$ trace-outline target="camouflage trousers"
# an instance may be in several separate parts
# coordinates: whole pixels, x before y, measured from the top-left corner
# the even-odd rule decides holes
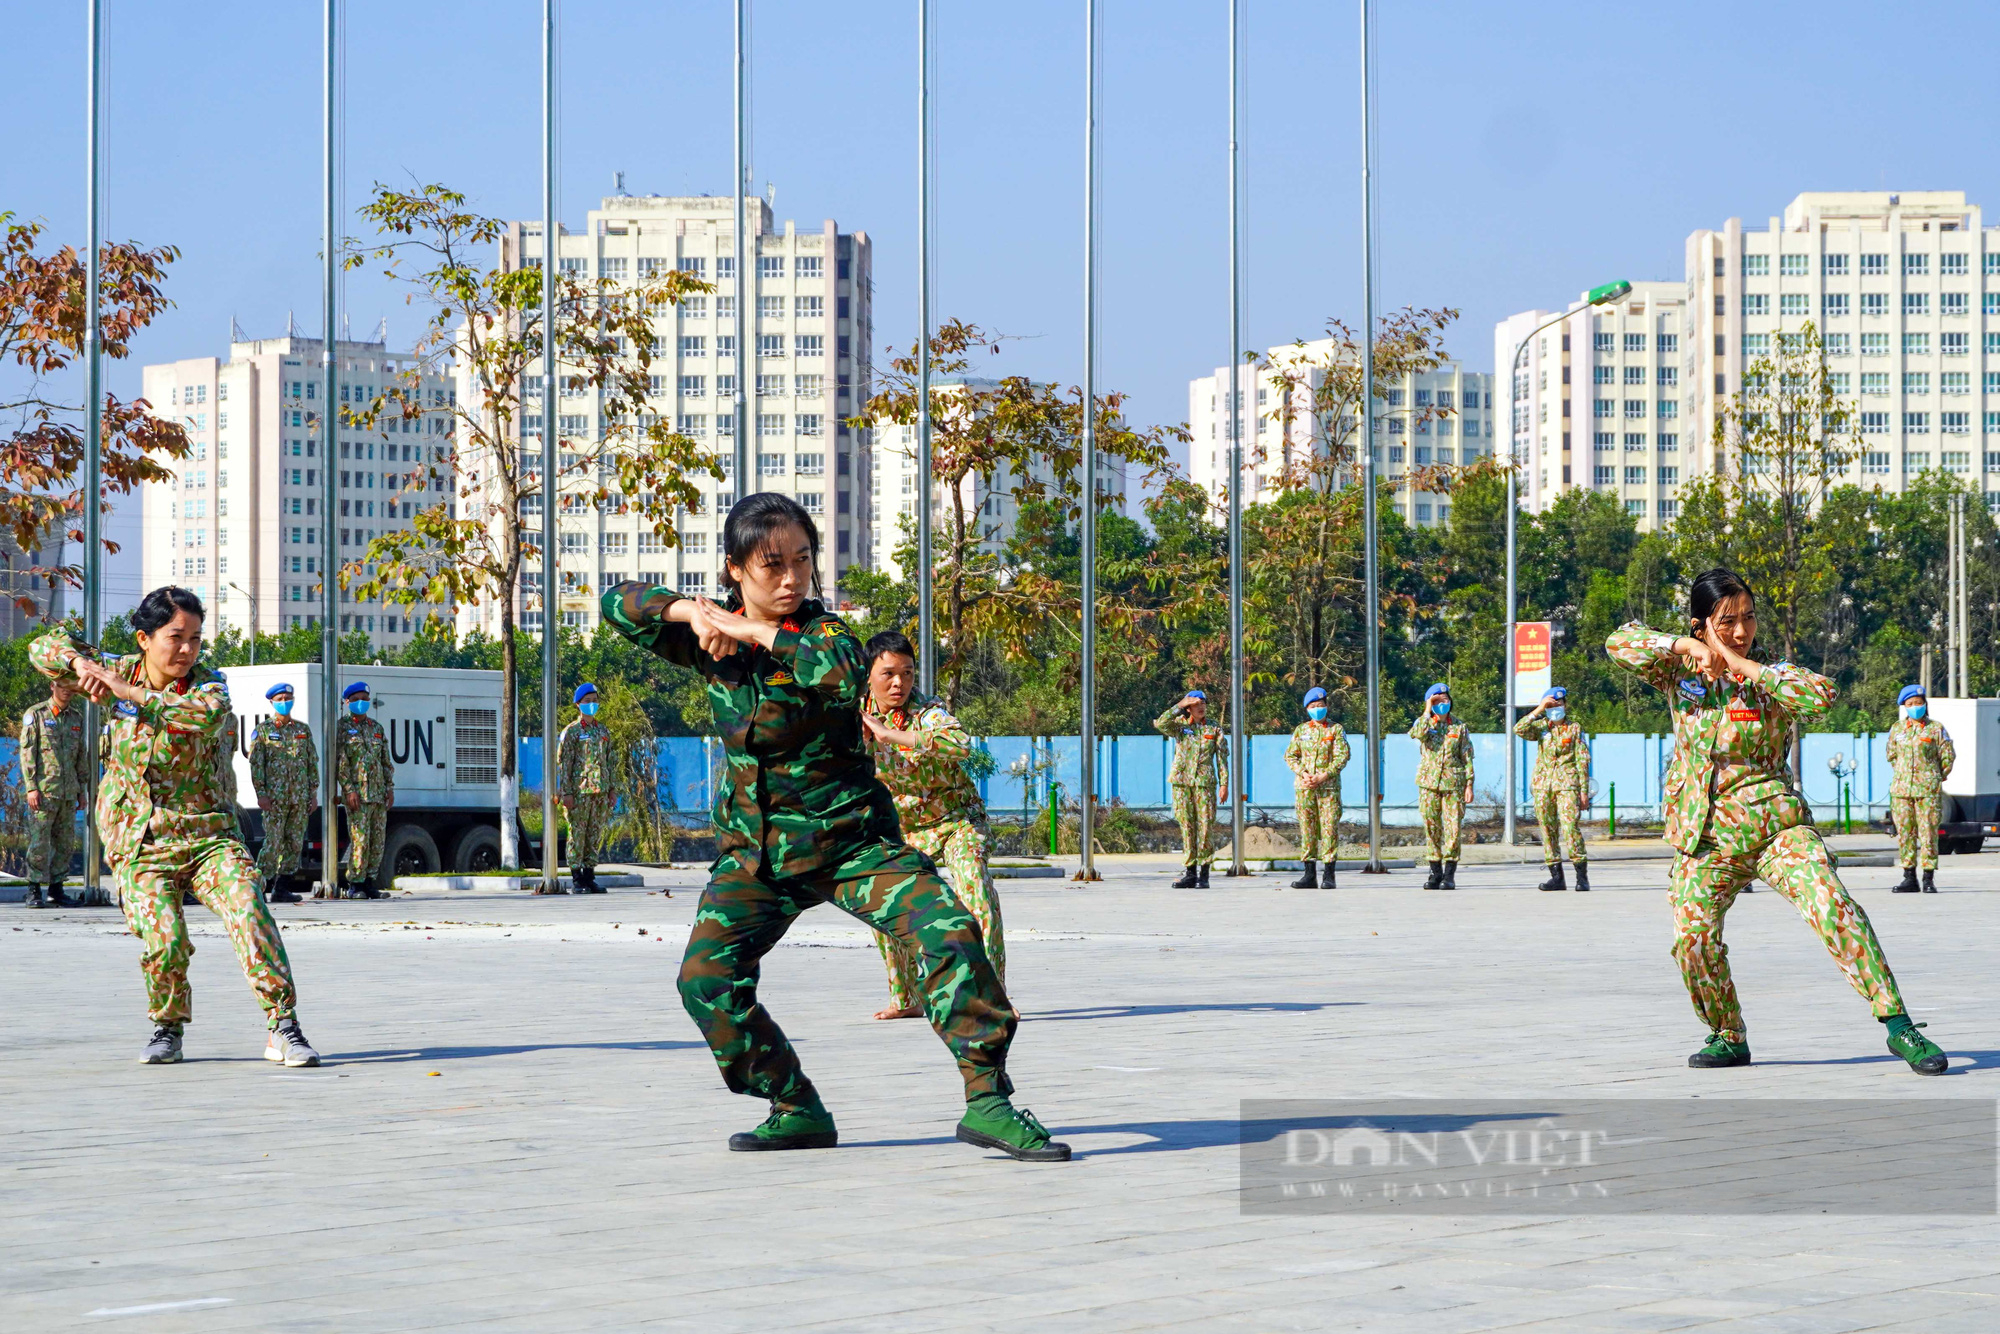
[[[41,812],[28,811],[27,864],[27,880],[31,883],[45,884],[59,882],[67,877],[78,844],[76,814],[81,801],[53,799],[44,794]]]
[[[1754,878],[1760,878],[1793,904],[1821,939],[1852,986],[1867,1001],[1878,1018],[1904,1012],[1899,990],[1865,910],[1846,893],[1817,830],[1803,825],[1780,830],[1758,853],[1725,856],[1704,843],[1695,857],[1677,853],[1671,873],[1670,890],[1677,932],[1673,950],[1696,1012],[1709,1029],[1737,1042],[1744,1041],[1744,1020],[1728,964],[1728,949],[1722,938],[1724,917],[1739,892]]]
[[[384,848],[388,806],[364,803],[350,812],[348,820],[349,852],[348,881],[357,882],[373,879],[379,870]]]
[[[1424,829],[1427,861],[1458,861],[1461,849],[1461,830],[1464,808],[1462,789],[1446,790],[1423,788],[1419,790],[1419,809]]]
[[[1936,870],[1938,855],[1938,828],[1940,823],[1942,803],[1941,793],[1923,797],[1891,797],[1892,818],[1898,842],[1898,865],[1906,867],[1919,866],[1923,869]]]
[[[1219,842],[1216,830],[1216,786],[1211,784],[1190,785],[1174,784],[1171,788],[1173,817],[1182,831],[1185,864],[1199,866],[1212,865]]]
[[[611,794],[578,794],[568,809],[569,834],[567,852],[570,867],[596,867],[615,799]]]
[[[923,853],[902,843],[884,842],[861,845],[845,861],[796,877],[765,879],[755,849],[731,849],[716,862],[698,906],[677,984],[685,1008],[703,1032],[729,1090],[794,1104],[812,1092],[795,1051],[756,994],[761,962],[803,910],[827,902],[913,948],[920,958],[922,1002],[930,1022],[957,1061],[967,1096],[1013,1091],[1004,1063],[1018,1021],[982,942],[977,921],[952,895]]]
[[[187,1023],[193,1015],[188,969],[194,947],[188,935],[182,907],[183,894],[190,892],[222,921],[252,989],[270,1019],[284,1018],[295,1010],[294,984],[282,937],[262,897],[258,873],[245,845],[231,837],[206,837],[145,843],[136,855],[113,868],[114,881],[129,929],[142,941],[141,965],[151,1019],[156,1023]]]
[[[1320,788],[1298,790],[1296,804],[1300,842],[1300,858],[1310,861],[1334,861],[1337,855],[1338,829],[1342,815],[1342,805],[1338,779],[1334,778]]]
[[[1587,860],[1587,852],[1579,823],[1580,801],[1575,787],[1566,787],[1537,791],[1533,793],[1534,806],[1543,841],[1545,862],[1550,865],[1560,862],[1566,850],[1570,862],[1583,866]]]
[[[905,832],[905,842],[931,858],[949,881],[955,899],[977,919],[987,956],[1004,989],[1006,969],[1004,935],[1000,909],[988,862],[989,834],[981,824],[961,818]],[[914,949],[879,931],[874,936],[888,973],[892,1003],[898,1010],[916,1007],[921,991],[920,959]]]
[[[263,814],[263,842],[257,858],[258,869],[266,881],[297,872],[304,843],[307,821],[313,807],[308,802],[274,802]]]

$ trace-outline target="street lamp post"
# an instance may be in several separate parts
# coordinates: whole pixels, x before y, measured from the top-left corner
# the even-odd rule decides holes
[[[248,639],[249,665],[256,666],[256,639],[258,631],[258,597],[234,582],[229,582],[227,586],[244,595],[250,604],[250,623]]]
[[[1513,733],[1515,722],[1515,642],[1517,609],[1517,470],[1516,443],[1521,427],[1518,410],[1521,360],[1534,336],[1577,313],[1575,307],[1541,323],[1519,340],[1510,368],[1510,415],[1506,477],[1506,620],[1503,643],[1504,735],[1507,759],[1503,842],[1509,846],[1515,845],[1518,748]],[[1589,289],[1583,310],[1617,300],[1633,290],[1629,281],[1619,280]]]

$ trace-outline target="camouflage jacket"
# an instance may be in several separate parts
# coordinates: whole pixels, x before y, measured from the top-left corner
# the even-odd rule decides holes
[[[336,773],[340,794],[355,793],[364,805],[393,805],[394,771],[385,730],[373,717],[348,713],[341,717],[336,728]]]
[[[1175,741],[1175,751],[1169,774],[1170,785],[1180,787],[1219,788],[1226,784],[1228,769],[1228,746],[1226,732],[1213,722],[1192,723],[1185,715],[1179,701],[1154,720],[1153,726],[1161,733]]]
[[[565,796],[606,795],[615,792],[610,733],[604,724],[593,718],[580,717],[566,726],[559,735],[557,752],[560,793]]]
[[[256,797],[277,806],[310,807],[315,804],[319,779],[319,758],[309,725],[297,719],[272,715],[259,721],[250,746],[249,760]]]
[[[55,713],[49,700],[44,699],[29,708],[22,717],[19,738],[23,790],[40,793],[45,802],[80,801],[86,787],[83,719],[84,701],[79,697],[71,699],[62,713]]]
[[[1705,841],[1725,855],[1753,855],[1785,828],[1812,823],[1810,813],[1793,780],[1787,763],[1791,725],[1825,713],[1833,701],[1833,687],[1826,679],[1790,663],[1765,664],[1756,680],[1708,682],[1688,669],[1672,650],[1676,637],[1632,622],[1615,632],[1606,643],[1610,657],[1668,695],[1674,722],[1674,751],[1664,785],[1665,840],[1678,850],[1692,856]]]
[[[1919,720],[1899,718],[1887,736],[1887,759],[1892,768],[1891,796],[1910,798],[1933,797],[1941,794],[1943,781],[1955,764],[1955,749],[1947,730],[1934,718]]]
[[[1544,716],[1531,716],[1517,721],[1514,736],[1539,743],[1530,790],[1537,795],[1573,789],[1581,800],[1587,800],[1590,793],[1591,754],[1588,741],[1579,723],[1566,719],[1552,722]]]
[[[111,700],[105,708],[104,772],[94,816],[109,860],[115,866],[135,855],[145,843],[235,835],[237,821],[216,773],[218,738],[231,711],[226,681],[220,673],[197,661],[189,674],[160,691],[148,691],[142,704]],[[103,660],[95,649],[59,629],[36,638],[29,648],[30,663],[45,677],[74,686],[78,683],[69,663],[75,655],[101,662],[132,684],[144,683],[143,661],[138,654]]]
[[[601,597],[603,619],[634,643],[706,677],[714,720],[724,742],[726,771],[713,812],[720,852],[742,851],[772,879],[794,876],[837,865],[870,843],[900,840],[899,826],[890,792],[877,778],[859,717],[865,682],[861,645],[849,628],[817,601],[808,600],[782,624],[770,651],[752,644],[719,661],[702,650],[691,626],[664,619],[678,593],[629,581],[607,590]],[[741,605],[733,595],[726,609]]]
[[[976,785],[964,765],[974,750],[969,732],[941,704],[915,692],[901,710],[878,710],[872,699],[864,698],[863,708],[886,727],[919,733],[920,745],[908,746],[868,739],[878,776],[892,795],[903,831],[921,830],[955,818],[983,822],[987,815]]]
[[[1285,752],[1285,762],[1295,775],[1296,785],[1301,791],[1330,785],[1339,792],[1338,777],[1351,758],[1350,748],[1342,731],[1336,725],[1309,720],[1295,728]]]
[[[216,780],[223,791],[232,810],[238,808],[238,785],[234,762],[240,743],[239,723],[233,709],[226,719],[218,737],[215,757],[217,769]]]
[[[1473,780],[1473,753],[1468,729],[1452,714],[1440,719],[1427,709],[1415,719],[1407,734],[1419,744],[1419,761],[1415,781],[1418,789],[1462,792]]]

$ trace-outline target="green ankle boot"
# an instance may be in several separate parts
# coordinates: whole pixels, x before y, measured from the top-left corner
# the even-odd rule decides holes
[[[1000,1151],[1022,1161],[1041,1162],[1069,1161],[1071,1155],[1070,1145],[1053,1140],[1030,1111],[1014,1108],[1006,1098],[996,1095],[971,1101],[956,1129],[956,1138],[962,1142]]]
[[[774,1108],[766,1120],[753,1130],[732,1135],[728,1143],[729,1150],[746,1152],[830,1148],[837,1146],[837,1129],[829,1112],[816,1102],[811,1108]]]
[[[1938,1046],[1917,1031],[1926,1025],[1913,1023],[1900,1031],[1892,1031],[1886,1039],[1890,1052],[1904,1059],[1916,1073],[1924,1075],[1941,1075],[1948,1070],[1948,1057]]]
[[[1692,1068],[1702,1069],[1744,1066],[1751,1064],[1751,1052],[1746,1042],[1734,1042],[1727,1040],[1719,1031],[1711,1034],[1702,1049],[1690,1056],[1687,1063]]]

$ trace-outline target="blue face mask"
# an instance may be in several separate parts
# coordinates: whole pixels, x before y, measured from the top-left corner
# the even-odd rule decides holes
[[[1325,705],[1314,705],[1307,708],[1308,717],[1315,721],[1321,721],[1326,718],[1328,711]]]
[[[288,700],[273,701],[273,707],[276,713],[281,716],[289,716],[294,704],[294,700]]]
[[[1550,708],[1546,711],[1546,716],[1552,721],[1562,721],[1566,715],[1566,707],[1558,705]]]
[[[351,714],[357,716],[365,715],[368,711],[371,701],[360,699],[348,701],[348,709]]]
[[[586,717],[595,717],[598,711],[599,705],[597,701],[590,701],[582,703],[579,707],[581,714]]]
[[[1441,717],[1449,714],[1451,707],[1450,700],[1441,697],[1433,700],[1430,705],[1430,711],[1434,714]]]
[[[1912,720],[1923,720],[1927,713],[1927,705],[1921,704],[1911,704],[1905,707],[1906,716]]]

